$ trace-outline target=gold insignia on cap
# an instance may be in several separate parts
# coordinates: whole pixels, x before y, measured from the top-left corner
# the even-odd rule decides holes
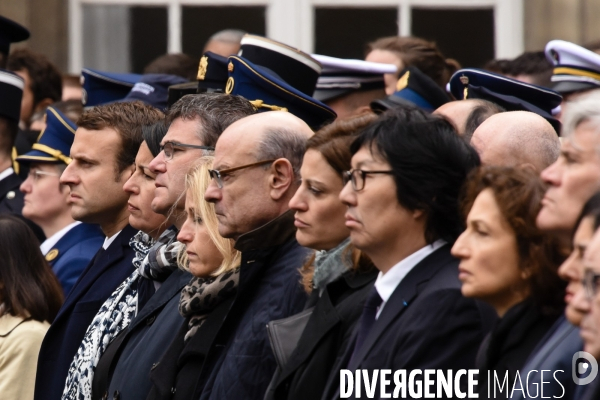
[[[200,60],[198,72],[197,76],[197,80],[204,80],[206,75],[208,64],[208,57],[206,56],[202,56]]]
[[[52,249],[46,254],[45,258],[47,261],[51,261],[55,259],[58,255],[59,254],[59,250],[57,249]]]
[[[233,90],[234,86],[234,81],[233,77],[229,77],[226,84],[225,93],[227,94],[231,94]]]
[[[228,65],[228,70],[229,72],[233,72],[234,68],[234,66],[232,62],[230,61]]]
[[[469,78],[467,76],[463,75],[459,78],[461,82],[464,85],[468,85],[469,83]]]
[[[407,87],[410,74],[410,71],[407,71],[397,82],[396,87],[396,91],[399,91]]]
[[[16,194],[14,191],[10,191],[6,194],[6,198],[10,200],[11,199],[15,198]]]

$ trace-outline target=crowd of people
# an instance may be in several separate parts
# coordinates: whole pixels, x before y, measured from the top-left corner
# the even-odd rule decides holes
[[[588,400],[600,398],[600,378],[596,378],[600,350],[600,53],[561,40],[550,41],[544,52],[526,53],[513,60],[492,60],[484,69],[462,68],[426,39],[388,36],[368,44],[364,61],[309,54],[270,39],[228,29],[210,38],[199,61],[183,54],[162,55],[138,75],[84,69],[80,76],[62,75],[44,56],[23,48],[9,52],[9,43],[28,39],[27,29],[0,16],[0,292],[0,398],[20,400],[140,399],[269,400],[360,398],[553,398]],[[450,383],[428,378],[426,371],[451,374]]]

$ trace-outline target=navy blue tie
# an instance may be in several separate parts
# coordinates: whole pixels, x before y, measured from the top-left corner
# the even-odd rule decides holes
[[[358,354],[365,340],[373,326],[376,320],[377,310],[383,301],[375,287],[373,287],[368,295],[363,307],[363,311],[359,323],[357,337],[351,359],[350,360],[349,365],[351,365],[353,361]]]

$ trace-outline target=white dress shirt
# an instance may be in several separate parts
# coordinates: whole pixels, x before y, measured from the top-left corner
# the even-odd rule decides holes
[[[396,264],[386,273],[379,272],[379,274],[374,285],[378,293],[382,299],[382,303],[378,309],[376,316],[378,319],[387,302],[397,287],[410,271],[419,263],[428,256],[447,243],[441,239],[436,241],[432,244],[428,245],[413,253]]]
[[[12,167],[10,167],[5,170],[1,172],[0,173],[0,181],[4,179],[14,173],[14,171]]]
[[[73,228],[82,223],[79,221],[75,221],[46,239],[40,246],[40,249],[43,255],[46,255],[56,244],[64,235]]]
[[[121,232],[121,230],[110,237],[106,237],[103,246],[101,247],[105,250],[107,249]]]

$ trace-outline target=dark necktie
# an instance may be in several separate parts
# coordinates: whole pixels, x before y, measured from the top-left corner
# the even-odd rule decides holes
[[[350,366],[358,354],[365,340],[373,326],[376,320],[377,309],[381,305],[383,301],[375,287],[373,287],[368,295],[363,307],[363,311],[359,323],[358,331],[354,349],[349,364]]]

